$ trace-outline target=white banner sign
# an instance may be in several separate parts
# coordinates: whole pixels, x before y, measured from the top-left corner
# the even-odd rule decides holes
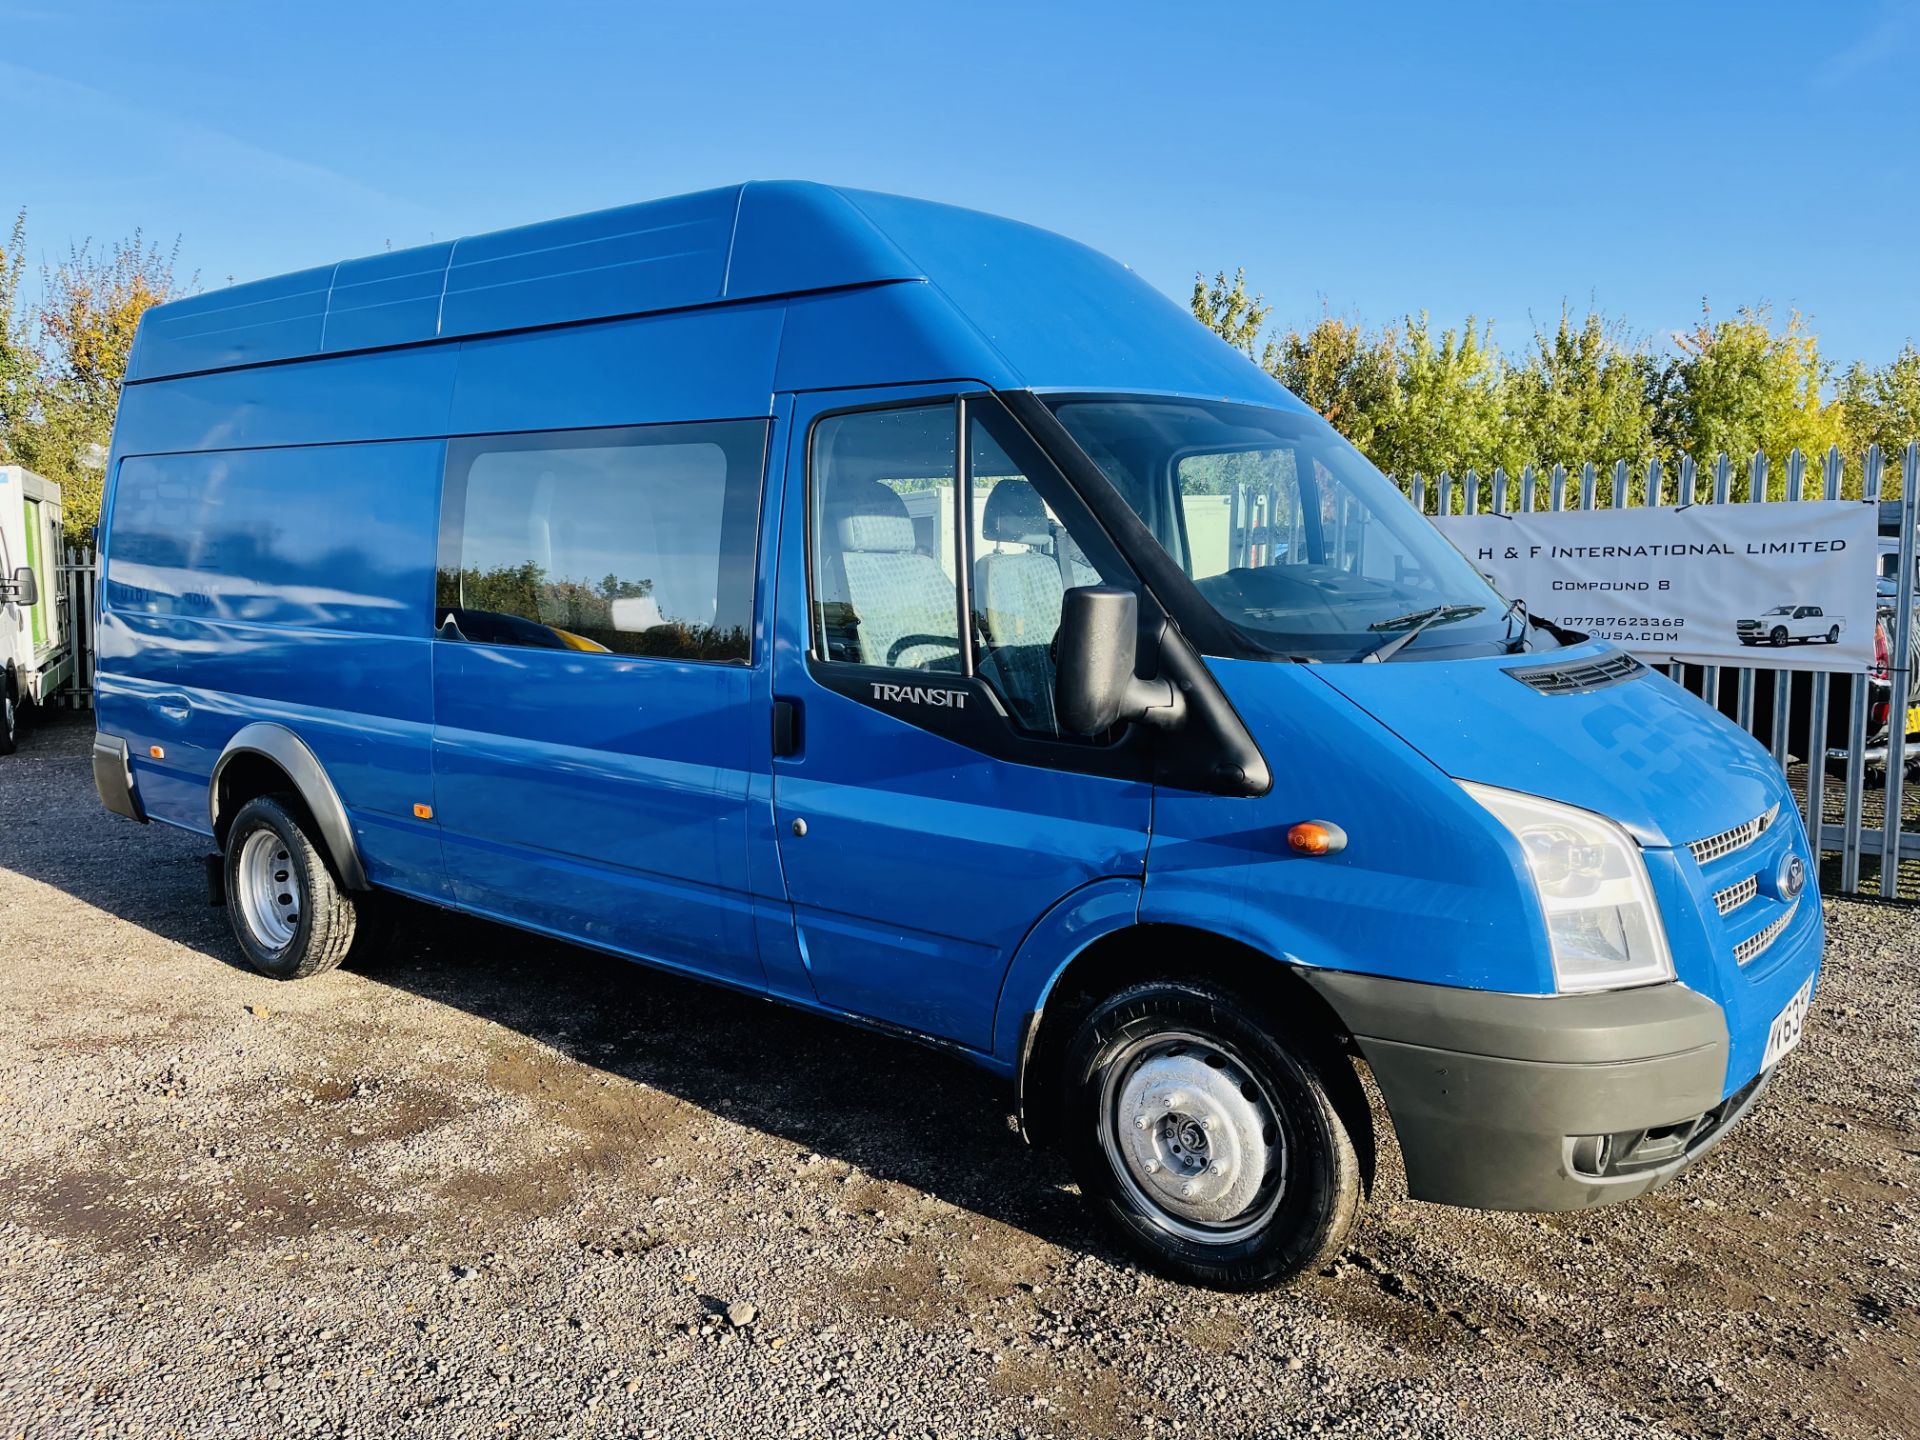
[[[1648,661],[1681,660],[1778,668],[1861,671],[1873,663],[1877,507],[1852,500],[1451,516],[1434,520],[1443,534],[1508,597],[1523,599],[1529,612],[1570,629],[1609,639]]]

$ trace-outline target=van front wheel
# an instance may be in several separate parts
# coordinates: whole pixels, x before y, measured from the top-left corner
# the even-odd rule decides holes
[[[1268,1287],[1330,1260],[1340,1250],[1355,1214],[1360,1190],[1360,1164],[1312,1048],[1297,1042],[1271,1014],[1242,996],[1196,982],[1154,981],[1133,985],[1098,1004],[1080,1025],[1066,1052],[1065,1140],[1084,1195],[1135,1253],[1157,1270],[1190,1283],[1240,1290]]]
[[[247,802],[236,814],[227,835],[224,858],[227,907],[236,939],[248,963],[263,974],[276,979],[302,979],[333,969],[368,939],[367,897],[355,897],[342,890],[303,825],[300,803],[291,795],[264,795]]]

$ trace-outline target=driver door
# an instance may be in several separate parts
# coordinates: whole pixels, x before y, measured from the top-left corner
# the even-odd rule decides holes
[[[981,1050],[990,1048],[999,985],[1024,934],[1061,898],[1103,877],[1142,878],[1153,796],[1147,754],[1137,735],[1093,743],[1061,735],[1053,714],[1053,640],[1066,587],[1136,581],[1041,452],[987,392],[919,389],[799,397],[787,470],[776,615],[775,700],[793,720],[773,759],[776,836],[802,954],[818,998],[829,1006]]]

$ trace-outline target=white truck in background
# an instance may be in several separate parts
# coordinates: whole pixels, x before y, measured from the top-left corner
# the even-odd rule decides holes
[[[18,465],[0,465],[0,756],[15,749],[24,710],[43,703],[73,677],[73,653],[56,600],[63,527],[60,486]]]
[[[1740,644],[1784,646],[1791,642],[1826,643],[1837,644],[1844,627],[1844,618],[1826,615],[1820,605],[1778,605],[1763,613],[1760,617],[1739,619],[1735,624]]]

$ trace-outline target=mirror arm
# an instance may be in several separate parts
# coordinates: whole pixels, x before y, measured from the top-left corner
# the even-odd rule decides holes
[[[1181,689],[1170,680],[1157,676],[1151,679],[1133,678],[1127,689],[1123,712],[1123,718],[1137,721],[1152,728],[1169,731],[1177,729],[1184,723],[1186,716],[1186,699]]]

